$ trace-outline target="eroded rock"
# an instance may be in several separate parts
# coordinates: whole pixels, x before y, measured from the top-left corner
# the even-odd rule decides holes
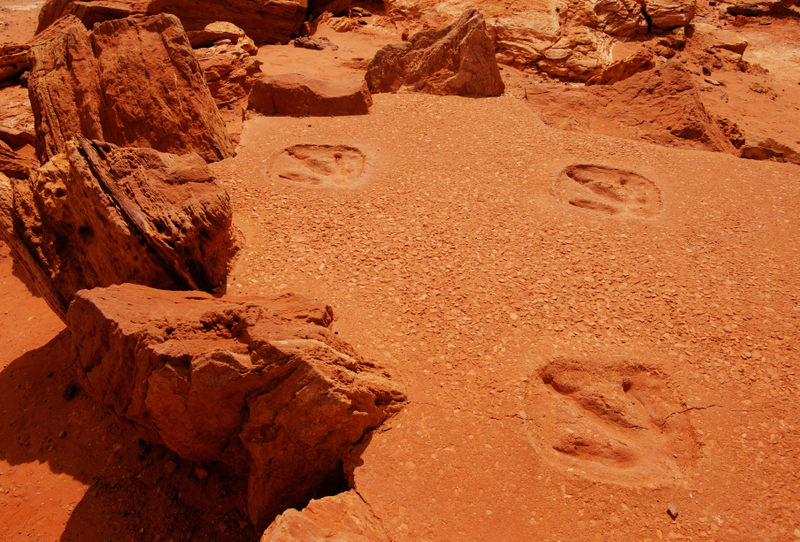
[[[735,153],[734,146],[705,108],[690,74],[679,61],[670,61],[660,66],[637,74],[611,85],[599,85],[566,90],[562,87],[546,87],[538,92],[528,92],[528,100],[546,124],[561,129],[592,132],[613,136],[649,141],[668,146]]]
[[[494,46],[487,32],[483,17],[478,9],[473,8],[465,11],[461,17],[444,29],[420,32],[410,37],[407,42],[389,45],[380,50],[369,64],[366,79],[371,92],[390,92],[405,88],[432,94],[448,94],[482,96],[497,96],[503,94],[504,86],[494,54]]]
[[[229,264],[240,243],[232,225],[232,210],[227,193],[201,158],[195,154],[176,156],[149,149],[117,147],[104,142],[75,139],[66,144],[66,153],[56,156],[26,179],[1,178],[0,185],[0,233],[33,279],[40,293],[63,320],[75,294],[78,290],[129,282],[167,289],[200,289],[210,291],[225,283]]]
[[[328,328],[333,318],[331,307],[288,294],[277,298],[213,297],[204,293],[170,292],[127,284],[77,293],[68,315],[80,384],[95,399],[146,440],[163,444],[191,461],[220,461],[247,475],[249,515],[258,528],[265,528],[279,513],[317,493],[328,478],[337,469],[355,444],[404,404],[406,398],[389,372],[360,357],[350,346],[337,338]]]
[[[255,54],[257,50],[252,39],[247,36],[244,30],[231,23],[223,21],[219,21],[208,24],[203,30],[186,33],[193,48],[200,48],[209,47],[221,40],[227,39],[234,45],[239,45],[242,49],[251,54]]]
[[[661,29],[667,29],[685,26],[691,22],[696,12],[696,0],[644,0],[643,9],[650,21],[650,26]]]
[[[232,23],[240,28],[258,43],[288,43],[292,36],[298,35],[306,13],[308,0],[285,0],[278,2],[254,2],[249,0],[47,0],[40,13],[37,35],[66,15],[77,16],[88,29],[96,22],[119,19],[132,15],[154,15],[166,13],[178,16],[187,31],[202,31],[207,25],[221,21]]]
[[[100,23],[89,33],[81,25],[73,25],[63,30],[51,41],[38,43],[31,49],[29,91],[37,128],[37,152],[42,163],[65,150],[66,143],[76,134],[124,146],[153,148],[160,151],[181,154],[196,152],[209,162],[233,156],[234,151],[221,118],[179,20],[170,14],[152,17],[131,18]]]
[[[209,47],[195,50],[197,58],[204,73],[208,88],[218,107],[232,103],[248,96],[255,82],[262,74],[260,67],[262,63],[239,45],[228,43],[223,43]]]
[[[800,154],[796,150],[769,137],[754,136],[746,139],[740,150],[740,156],[744,158],[758,160],[767,160],[800,164]]]
[[[275,519],[261,538],[261,542],[306,542],[310,540],[340,540],[350,542],[386,542],[390,540],[379,521],[374,515],[369,507],[353,490],[347,492],[317,500],[313,500],[302,510],[289,509]]]
[[[365,81],[361,80],[349,81],[338,81],[317,79],[298,72],[264,77],[255,82],[248,98],[248,109],[264,115],[313,116],[331,116],[367,114],[372,103],[372,97]]]

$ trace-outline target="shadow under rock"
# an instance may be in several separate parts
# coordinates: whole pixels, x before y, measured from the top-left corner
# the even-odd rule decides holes
[[[181,540],[250,542],[257,541],[260,535],[249,522],[245,509],[243,484],[219,465],[195,463],[183,460],[162,446],[152,445],[125,431],[77,386],[71,358],[71,341],[69,331],[64,330],[44,346],[23,355],[9,364],[0,374],[0,457],[12,465],[45,462],[53,473],[64,473],[89,486],[85,494],[72,511],[61,537],[62,541],[96,542],[114,540],[176,541]]]

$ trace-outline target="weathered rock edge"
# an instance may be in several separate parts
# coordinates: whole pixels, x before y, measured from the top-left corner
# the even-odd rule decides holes
[[[204,293],[165,291],[129,284],[78,292],[67,316],[73,339],[73,352],[80,383],[91,396],[144,439],[163,444],[189,460],[223,462],[248,477],[248,506],[252,521],[261,530],[286,508],[299,505],[315,494],[361,439],[404,405],[406,398],[388,371],[361,357],[328,329],[334,317],[330,306],[289,294],[274,298],[224,296],[218,299]]]
[[[11,248],[17,261],[28,271],[40,293],[58,316],[64,320],[70,303],[78,290],[129,282],[167,289],[200,289],[210,291],[225,284],[230,263],[241,243],[232,223],[233,212],[226,190],[198,155],[175,156],[150,149],[123,148],[78,136],[67,144],[65,154],[56,156],[26,179],[10,179],[0,174],[0,235]]]
[[[446,28],[439,30],[424,31],[411,36],[408,42],[388,45],[378,51],[368,67],[366,78],[370,91],[374,93],[397,91],[405,86],[415,91],[441,95],[496,96],[502,95],[505,89],[495,56],[495,47],[489,35],[481,12],[475,7],[465,11],[459,18]]]

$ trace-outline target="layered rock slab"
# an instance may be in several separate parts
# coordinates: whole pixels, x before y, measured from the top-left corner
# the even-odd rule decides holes
[[[399,44],[390,44],[380,50],[369,64],[366,78],[370,91],[374,93],[397,91],[404,87],[414,91],[443,95],[498,96],[504,92],[504,87],[495,56],[495,47],[488,34],[482,14],[477,8],[467,9],[455,22],[443,29],[420,32],[410,37],[409,41]]]
[[[195,152],[210,162],[233,156],[234,150],[200,67],[178,19],[170,14],[110,21],[98,24],[91,33],[75,23],[62,30],[51,41],[35,43],[30,54],[29,93],[36,123],[37,153],[42,163],[65,150],[66,142],[77,134],[123,146],[153,148],[160,151],[181,154]]]
[[[289,73],[263,77],[255,81],[248,98],[248,109],[264,115],[311,116],[338,116],[367,114],[372,103],[372,97],[365,81],[338,81],[313,78],[301,73]]]
[[[248,508],[257,528],[265,528],[280,512],[315,495],[356,444],[405,403],[405,397],[388,371],[362,358],[328,329],[334,318],[330,306],[292,295],[270,298],[224,296],[220,298],[197,292],[170,292],[129,284],[78,292],[68,316],[79,380],[86,391],[124,424],[149,441],[162,443],[189,460],[223,462],[248,477]]]
[[[73,15],[81,19],[88,29],[95,23],[140,14],[156,15],[164,13],[176,15],[188,31],[202,31],[207,25],[220,21],[230,22],[241,28],[258,43],[287,43],[292,36],[299,35],[308,4],[307,0],[285,0],[278,2],[263,2],[254,0],[67,0],[47,0],[40,13],[37,33],[41,32],[66,15]]]
[[[65,319],[70,302],[79,290],[129,282],[167,289],[196,289],[211,290],[225,284],[229,265],[241,242],[232,224],[232,208],[225,189],[198,155],[175,156],[150,149],[122,148],[98,141],[92,142],[81,138],[67,142],[65,154],[58,155],[25,179],[0,178],[0,233],[34,281],[39,291],[57,315]]]
[[[259,542],[306,542],[310,540],[335,540],[343,542],[389,542],[389,539],[380,522],[374,515],[369,507],[356,492],[351,490],[337,495],[311,501],[303,510],[290,509],[278,516],[263,534]]]

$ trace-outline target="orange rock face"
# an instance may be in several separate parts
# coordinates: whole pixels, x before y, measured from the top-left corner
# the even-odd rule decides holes
[[[123,146],[150,147],[160,151],[180,154],[196,152],[209,162],[233,156],[233,148],[199,65],[178,19],[169,15],[101,22],[91,33],[78,24],[62,30],[52,41],[38,43],[31,49],[29,91],[37,128],[37,152],[42,163],[65,150],[65,144],[75,133]]]
[[[87,392],[146,440],[164,444],[188,460],[224,462],[248,477],[248,505],[254,525],[265,528],[278,513],[318,493],[356,443],[405,403],[405,396],[387,371],[361,357],[328,329],[334,317],[330,306],[289,295],[273,298],[214,297],[200,293],[167,292],[129,284],[80,292],[68,312],[79,379]]]
[[[466,11],[458,20],[442,30],[421,32],[410,37],[408,41],[401,44],[386,46],[377,53],[368,68],[366,78],[370,91],[375,93],[396,91],[404,87],[431,94],[447,94],[481,96],[497,96],[503,93],[504,87],[494,53],[494,46],[486,31],[486,26],[480,11],[474,8]]]

